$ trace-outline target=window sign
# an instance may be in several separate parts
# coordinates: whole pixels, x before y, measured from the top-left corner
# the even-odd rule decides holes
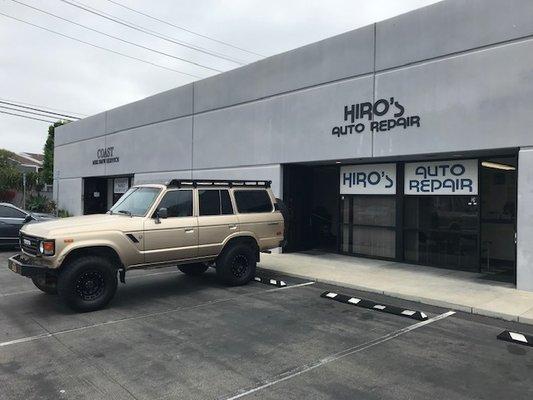
[[[129,178],[125,177],[126,178],[115,178],[114,181],[114,193],[117,194],[121,194],[126,193],[129,188]]]
[[[357,165],[343,166],[340,170],[340,194],[396,194],[396,165],[391,162],[386,164]]]
[[[413,163],[405,163],[405,178],[404,191],[406,195],[478,195],[478,160],[458,160],[431,162]]]

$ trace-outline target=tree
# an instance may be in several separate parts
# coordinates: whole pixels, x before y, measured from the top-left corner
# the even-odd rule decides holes
[[[54,148],[55,128],[56,128],[68,122],[66,121],[58,121],[48,127],[48,136],[44,148],[44,155],[42,175],[45,183],[48,184],[53,184],[54,158]]]
[[[12,161],[15,155],[11,152],[4,149],[0,149],[0,201],[10,201],[14,195],[14,191],[19,189],[21,185],[21,174],[15,166],[14,162]]]

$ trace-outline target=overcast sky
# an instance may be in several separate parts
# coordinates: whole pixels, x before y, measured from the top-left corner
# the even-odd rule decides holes
[[[24,103],[85,115],[91,115],[198,79],[100,50],[13,20],[0,15],[0,100]],[[113,0],[120,3],[194,31],[266,56],[273,55],[437,2],[436,0],[197,0],[193,2],[181,0]],[[97,45],[173,69],[203,77],[211,76],[217,72],[136,47],[87,30],[16,3],[23,3],[132,42],[216,69],[225,70],[236,68],[238,64],[197,52],[134,30],[57,0],[0,0],[0,12]],[[66,0],[83,4],[177,40],[186,42],[241,61],[252,62],[260,57],[196,36],[129,11],[107,0]],[[14,151],[42,152],[48,124],[0,114],[0,147]]]

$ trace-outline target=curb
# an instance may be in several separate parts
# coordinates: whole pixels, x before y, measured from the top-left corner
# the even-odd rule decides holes
[[[387,305],[383,303],[379,303],[369,300],[328,291],[321,293],[322,298],[329,299],[363,308],[369,309],[404,317],[414,319],[420,321],[424,321],[428,319],[428,317],[425,313],[418,311]]]
[[[357,290],[370,293],[375,293],[403,300],[416,302],[432,306],[441,307],[476,315],[495,318],[508,321],[517,322],[525,324],[533,325],[533,318],[522,318],[516,315],[504,313],[496,313],[486,310],[486,311],[477,307],[473,307],[462,304],[458,304],[435,299],[409,295],[383,290],[379,290],[359,285],[352,284],[344,282],[318,278],[311,276],[262,267],[259,268],[266,271],[273,271],[286,276],[309,280],[314,282],[338,286]]]

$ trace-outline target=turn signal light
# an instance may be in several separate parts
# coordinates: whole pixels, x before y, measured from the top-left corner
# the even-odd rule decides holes
[[[42,241],[40,244],[39,249],[41,253],[42,254],[48,256],[53,256],[55,253],[55,241]]]

